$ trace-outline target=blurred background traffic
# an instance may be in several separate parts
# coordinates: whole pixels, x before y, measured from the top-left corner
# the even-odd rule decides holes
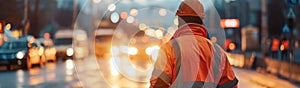
[[[184,0],[0,0],[0,88],[25,88],[38,87],[55,88],[68,87],[117,88],[122,87],[139,88],[149,87],[149,80],[160,46],[169,40],[178,28],[178,18],[174,15],[179,5]],[[204,6],[207,16],[203,22],[209,31],[209,39],[213,42],[217,43],[227,51],[228,58],[239,80],[239,87],[243,88],[246,87],[260,88],[271,87],[280,88],[284,87],[291,88],[296,88],[300,86],[300,52],[299,41],[300,37],[299,33],[300,27],[300,4],[298,0],[200,0]]]

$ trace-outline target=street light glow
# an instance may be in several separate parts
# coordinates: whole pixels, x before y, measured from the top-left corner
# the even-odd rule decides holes
[[[175,18],[173,22],[177,27],[179,24],[178,18]]]
[[[142,30],[146,30],[147,29],[147,25],[143,23],[139,25],[139,29]]]
[[[8,30],[12,29],[11,28],[11,24],[7,24],[5,28]]]
[[[117,23],[119,21],[119,17],[120,18],[118,13],[116,12],[115,12],[111,14],[110,18],[113,23]]]
[[[163,36],[163,32],[160,30],[156,30],[155,33],[156,33],[156,37],[159,39],[161,39]]]
[[[166,9],[161,8],[159,11],[159,15],[162,16],[166,16],[167,14],[167,13]]]
[[[94,3],[97,4],[101,2],[101,0],[93,0]]]
[[[240,21],[237,19],[222,19],[220,22],[222,28],[238,28],[240,25]]]
[[[126,12],[121,12],[120,16],[121,15],[120,17],[123,19],[126,19],[128,17],[128,13]]]
[[[136,9],[131,9],[130,14],[130,15],[135,16],[139,15],[138,14],[138,10]]]
[[[134,21],[134,17],[130,16],[129,16],[126,21],[128,22],[126,23],[133,23]]]
[[[116,9],[116,5],[115,4],[111,4],[108,6],[108,10],[111,11],[115,11]]]

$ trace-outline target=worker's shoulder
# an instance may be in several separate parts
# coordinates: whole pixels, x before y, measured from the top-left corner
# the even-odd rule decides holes
[[[171,40],[161,45],[161,49],[172,49],[173,47],[172,41],[173,41],[175,40]]]

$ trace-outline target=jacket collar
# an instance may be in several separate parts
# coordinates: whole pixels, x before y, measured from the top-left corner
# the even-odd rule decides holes
[[[171,39],[177,38],[184,35],[192,35],[201,36],[206,38],[207,37],[207,33],[206,28],[202,25],[193,23],[190,23],[180,26],[173,36],[173,38]]]

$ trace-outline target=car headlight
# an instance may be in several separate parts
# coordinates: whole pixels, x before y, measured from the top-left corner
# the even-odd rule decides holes
[[[68,48],[66,53],[68,57],[69,56],[72,56],[74,54],[74,50],[72,48]]]
[[[158,46],[154,46],[146,48],[145,52],[146,52],[147,55],[152,55],[150,54],[154,51],[157,51],[161,48]]]
[[[17,58],[19,59],[23,59],[23,58],[25,55],[25,53],[21,51],[19,51],[16,55]]]
[[[56,54],[56,48],[51,48],[50,52],[53,54]]]
[[[132,55],[136,55],[138,53],[138,49],[135,47],[129,47],[128,52],[128,54]]]
[[[147,47],[145,51],[147,55],[150,55],[152,51],[152,47]]]
[[[38,53],[41,57],[44,53],[44,48],[42,47],[40,47],[38,51]]]

